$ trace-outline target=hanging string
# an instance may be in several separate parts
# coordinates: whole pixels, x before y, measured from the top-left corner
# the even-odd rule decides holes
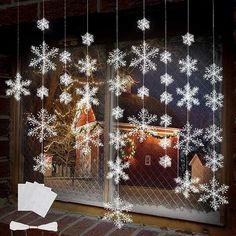
[[[87,7],[86,12],[86,22],[87,34],[89,31],[89,5],[88,0],[87,0],[86,5],[86,9]],[[88,125],[89,121],[89,111],[87,111],[86,118],[86,125]],[[88,58],[88,44],[86,44],[86,55]],[[87,84],[89,83],[88,78],[89,80],[87,73],[86,76],[86,80]]]
[[[19,53],[20,55],[19,51],[20,37],[19,33],[19,29],[20,19],[19,20],[20,12],[19,14],[20,9],[18,8],[20,8],[19,1],[21,0],[18,0],[17,3],[17,53],[16,51],[17,55],[17,72],[21,71],[20,70],[20,69],[19,60],[20,62]]]
[[[144,89],[145,83],[145,74],[143,70],[142,77],[142,83]],[[145,17],[145,11],[146,11],[145,7],[146,3],[145,5],[145,0],[143,0],[143,20]],[[144,45],[146,42],[145,43],[146,37],[145,30],[143,30],[143,47]],[[144,102],[145,96],[143,96],[142,101],[142,106],[144,110],[145,104],[145,100]],[[146,58],[146,51],[144,46],[144,57],[145,58]],[[143,67],[145,68],[145,59],[144,58],[143,63]]]
[[[66,51],[67,47],[67,2],[68,1],[64,0],[64,51]],[[64,67],[65,74],[67,71],[67,63],[64,64],[65,68]]]

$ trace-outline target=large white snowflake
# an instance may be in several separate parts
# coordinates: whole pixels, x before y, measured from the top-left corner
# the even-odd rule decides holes
[[[182,59],[179,61],[180,67],[180,72],[182,73],[186,73],[187,76],[191,76],[193,72],[197,71],[197,66],[196,68],[197,61],[196,59],[192,59],[188,54],[186,57],[186,59]]]
[[[60,103],[64,103],[65,105],[69,104],[72,100],[72,98],[71,94],[65,91],[63,91],[60,95],[59,97]]]
[[[43,18],[37,21],[37,28],[41,30],[42,31],[46,30],[44,29],[49,29],[49,21],[47,19]]]
[[[160,139],[160,144],[159,142],[160,147],[161,147],[166,150],[167,148],[171,146],[171,139],[165,136],[164,138]]]
[[[117,120],[123,117],[124,109],[122,109],[118,106],[112,109],[112,117],[113,115],[116,120]]]
[[[60,84],[66,86],[70,85],[73,81],[72,77],[67,73],[66,72],[60,76]]]
[[[125,134],[124,134],[118,129],[113,133],[111,133],[109,134],[110,138],[110,144],[113,145],[116,150],[119,150],[120,148],[125,146],[127,141],[126,138],[127,138]]]
[[[185,155],[187,155],[192,151],[194,150],[194,147],[198,147],[203,146],[202,140],[199,138],[202,134],[202,129],[197,129],[196,127],[194,130],[188,121],[185,126],[183,128],[179,133],[180,140],[178,142],[175,147],[178,148],[179,148],[183,151]]]
[[[59,59],[62,63],[66,64],[70,62],[71,62],[71,53],[65,50],[63,52],[59,54]]]
[[[93,72],[95,72],[97,69],[96,65],[97,61],[96,59],[92,59],[89,55],[86,55],[85,59],[79,59],[78,62],[78,68],[80,72],[81,73],[85,73],[86,76],[91,76]]]
[[[183,42],[183,44],[190,46],[191,46],[191,45],[194,41],[194,35],[193,35],[188,32],[186,34],[182,36]]]
[[[116,70],[122,67],[126,66],[126,60],[125,62],[124,58],[126,55],[126,53],[124,53],[118,48],[114,49],[111,53],[110,51],[109,54],[107,62],[108,64],[113,66],[115,69]]]
[[[83,89],[79,88],[76,89],[76,92],[77,94],[82,96],[82,97],[77,103],[77,109],[86,109],[84,110],[89,111],[91,109],[92,105],[99,105],[99,100],[95,97],[98,90],[98,87],[90,87],[89,83],[86,83],[86,84]]]
[[[45,86],[41,86],[41,87],[37,89],[37,96],[42,100],[45,98],[43,97],[48,97],[48,90]]]
[[[211,152],[207,154],[204,158],[206,161],[206,162],[205,166],[209,168],[214,172],[216,172],[218,169],[223,168],[223,160],[224,158],[222,154],[218,154],[215,150],[211,150],[213,151],[209,151]]]
[[[148,97],[149,95],[149,89],[147,87],[143,86],[139,88],[138,88],[137,92],[137,96],[141,98],[143,100],[145,96]]]
[[[135,136],[138,138],[140,143],[142,143],[147,137],[151,132],[149,125],[157,120],[157,117],[158,116],[149,114],[147,109],[143,108],[142,108],[140,112],[138,113],[137,118],[135,116],[129,117],[128,118],[129,123],[135,126],[135,127],[131,129],[130,134]]]
[[[226,196],[223,195],[228,191],[228,189],[229,187],[223,184],[221,186],[220,184],[217,180],[215,176],[213,176],[213,177],[209,184],[202,184],[200,185],[200,189],[203,193],[200,195],[199,202],[205,202],[209,201],[210,205],[214,211],[217,211],[220,207],[221,205],[228,204],[228,201]]]
[[[110,91],[114,92],[116,96],[118,96],[122,94],[123,91],[124,93],[127,89],[127,80],[123,78],[118,75],[116,75],[114,79],[112,79],[108,80],[109,88]]]
[[[50,49],[48,45],[43,41],[42,45],[38,46],[40,47],[31,46],[31,51],[34,55],[35,53],[36,58],[33,58],[30,62],[29,66],[34,68],[38,68],[41,73],[44,74],[51,70],[56,70],[56,66],[52,59],[55,58],[58,52],[58,48],[54,48],[54,47]]]
[[[125,169],[129,168],[129,164],[128,162],[124,162],[124,164],[122,161],[118,156],[115,161],[108,161],[108,166],[110,170],[107,175],[107,178],[110,179],[114,178],[113,179],[115,183],[115,184],[119,184],[121,180],[128,180],[129,178],[129,176],[124,172],[124,168]]]
[[[39,173],[46,174],[44,173],[48,170],[52,170],[52,160],[46,155],[42,153],[41,152],[38,156],[34,157],[33,158],[34,162],[35,160],[35,164],[33,166],[33,170],[36,171],[41,172]]]
[[[160,120],[160,125],[166,127],[170,126],[172,122],[172,117],[167,114],[165,114],[160,117],[161,121]]]
[[[54,128],[53,125],[56,120],[56,116],[54,115],[50,115],[47,110],[42,108],[38,113],[37,115],[37,119],[34,115],[30,114],[28,115],[27,120],[29,124],[31,127],[28,132],[28,136],[32,136],[36,137],[39,141],[40,142],[42,142],[48,137],[56,136],[57,134],[57,133]]]
[[[85,32],[87,33],[81,36],[82,38],[82,43],[85,45],[90,46],[94,41],[94,36],[91,34],[87,32]]]
[[[206,129],[205,134],[204,136],[205,140],[210,141],[210,142],[212,145],[222,142],[223,138],[221,134],[222,133],[222,129],[220,128],[215,124],[212,125],[207,128]]]
[[[80,131],[82,132],[77,133],[76,137],[76,141],[75,148],[80,150],[81,154],[84,155],[88,155],[90,152],[91,154],[92,147],[98,147],[103,146],[102,141],[101,143],[100,135],[101,135],[103,131],[100,127],[96,127],[92,129],[88,126],[83,130]]]
[[[160,102],[165,104],[166,105],[170,103],[173,99],[172,94],[171,94],[166,91],[164,91],[160,96]]]
[[[168,86],[172,83],[173,83],[174,80],[173,80],[172,76],[168,75],[170,74],[165,73],[164,75],[160,76],[161,84],[165,84],[163,85]]]
[[[197,185],[199,181],[199,178],[193,178],[189,172],[190,171],[185,171],[183,178],[179,177],[175,178],[175,181],[177,185],[175,189],[176,194],[177,193],[181,193],[183,194],[185,198],[187,198],[189,197],[191,193],[198,193],[199,191],[200,190],[196,187],[196,183]]]
[[[167,64],[167,63],[172,61],[171,57],[171,53],[165,50],[165,51],[160,54],[160,61],[166,64]]]
[[[132,219],[130,215],[126,213],[132,210],[133,205],[129,203],[124,201],[118,196],[113,199],[113,202],[104,203],[104,208],[109,211],[104,214],[103,220],[113,221],[116,227],[120,229],[124,226],[125,223],[132,223]]]
[[[172,161],[171,163],[171,158],[167,155],[165,155],[161,157],[159,161],[159,164],[164,168],[171,167]]]
[[[211,108],[213,110],[211,111],[216,111],[217,109],[222,107],[223,105],[223,100],[224,96],[220,93],[217,93],[214,89],[211,93],[204,96],[206,100],[206,106]]]
[[[182,95],[183,96],[177,103],[177,104],[179,107],[186,106],[187,110],[189,110],[190,111],[193,105],[198,105],[200,104],[198,99],[193,96],[196,96],[197,94],[199,89],[200,88],[196,87],[191,88],[190,84],[188,82],[184,87],[183,89],[177,88],[177,90],[176,90],[178,95]]]
[[[135,56],[131,61],[130,66],[135,67],[139,67],[139,68],[143,74],[144,74],[151,70],[156,70],[156,64],[151,60],[154,59],[157,55],[159,50],[158,48],[154,48],[150,47],[145,41],[139,46],[132,46],[132,51],[135,55]]]
[[[207,80],[208,80],[213,84],[217,83],[218,82],[222,81],[223,75],[222,77],[221,73],[223,69],[224,68],[219,67],[214,63],[208,67],[206,67],[204,76],[203,77]]]
[[[137,26],[140,30],[145,31],[145,30],[150,28],[150,21],[148,21],[145,17],[142,19],[137,21]]]
[[[15,77],[15,80],[8,80],[5,82],[8,87],[9,85],[9,87],[6,91],[6,95],[9,96],[14,95],[14,97],[18,102],[23,94],[25,96],[30,95],[30,91],[26,88],[31,84],[31,81],[29,80],[22,80],[20,73],[17,73]]]

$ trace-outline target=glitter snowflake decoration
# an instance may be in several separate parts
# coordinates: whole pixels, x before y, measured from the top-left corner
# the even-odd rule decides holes
[[[91,127],[86,127],[85,129],[78,133],[77,131],[76,139],[76,143],[74,147],[75,149],[79,149],[82,155],[87,155],[92,152],[92,147],[100,147],[104,145],[101,143],[100,136],[101,135],[103,131],[100,127],[96,127],[93,129],[89,128]]]
[[[87,32],[87,33],[80,37],[82,37],[82,43],[85,45],[90,46],[94,41],[94,36],[91,34]]]
[[[45,86],[41,86],[41,87],[37,89],[37,96],[42,100],[45,98],[43,97],[48,97],[48,90]]]
[[[156,66],[154,62],[151,60],[153,59],[157,56],[159,49],[157,48],[152,48],[145,42],[143,42],[143,44],[137,47],[136,46],[132,46],[132,51],[135,55],[135,56],[131,61],[130,66],[133,67],[139,67],[139,68],[143,74],[144,74],[151,70],[156,70]]]
[[[22,75],[21,77],[20,73],[17,73],[15,77],[15,80],[9,80],[5,81],[6,85],[9,87],[6,91],[6,95],[9,96],[14,95],[14,97],[18,102],[23,94],[25,96],[30,95],[30,91],[26,88],[31,84],[31,81],[29,80],[22,80]]]
[[[217,110],[223,106],[223,100],[224,96],[220,93],[217,93],[214,89],[211,93],[204,96],[206,100],[206,106],[211,108],[213,112]]]
[[[194,35],[193,35],[188,32],[186,34],[182,36],[183,42],[183,44],[190,46],[192,45],[193,42],[194,44]]]
[[[207,128],[206,129],[204,137],[205,140],[210,141],[211,144],[214,145],[218,143],[222,142],[223,138],[221,134],[222,133],[222,129],[217,126],[214,124],[209,127]]]
[[[89,55],[86,55],[85,59],[82,59],[78,60],[78,68],[80,72],[81,73],[85,73],[86,76],[91,76],[93,72],[95,72],[97,69],[96,65],[97,61],[96,59],[92,59]]]
[[[192,151],[194,151],[194,148],[198,147],[203,146],[202,140],[199,138],[202,134],[202,129],[197,129],[196,127],[194,130],[188,121],[185,126],[183,128],[179,133],[180,140],[178,142],[175,147],[178,148],[179,148],[183,151],[185,155],[187,155]]]
[[[71,53],[65,50],[63,52],[59,54],[59,59],[62,63],[66,64],[71,62]]]
[[[171,163],[171,158],[167,155],[165,155],[161,157],[159,161],[159,164],[164,168],[171,167],[172,161]]]
[[[171,77],[170,75],[166,73],[160,77],[161,83],[161,84],[165,84],[163,85],[168,86],[172,83],[173,83],[174,79],[173,81],[172,75]]]
[[[150,21],[148,21],[145,17],[142,19],[137,21],[137,26],[140,30],[144,31],[150,28]]]
[[[203,76],[205,79],[210,81],[212,85],[213,84],[216,84],[217,82],[221,82],[223,77],[221,74],[221,73],[223,69],[224,68],[219,67],[214,63],[208,67],[206,67],[204,76]]]
[[[192,59],[188,54],[186,57],[186,59],[183,59],[179,61],[180,67],[180,72],[182,73],[186,73],[187,76],[191,76],[193,72],[197,71],[197,66],[196,68],[197,61],[196,59]]]
[[[73,81],[71,76],[65,72],[65,73],[60,76],[60,84],[66,86],[70,85]]]
[[[109,88],[110,91],[115,92],[113,93],[117,96],[121,96],[120,95],[127,90],[127,80],[123,78],[118,75],[116,75],[114,79],[112,79],[108,80]]]
[[[214,172],[215,172],[221,168],[223,168],[223,160],[224,158],[222,154],[218,154],[215,150],[213,150],[203,158],[207,161],[206,162],[205,166],[209,168]]]
[[[116,227],[120,229],[124,226],[125,223],[132,223],[132,219],[130,215],[126,213],[132,210],[133,206],[132,204],[125,202],[118,196],[113,199],[113,202],[104,203],[104,206],[107,211],[109,211],[104,214],[103,220],[113,221]]]
[[[167,114],[165,114],[160,117],[161,121],[160,120],[160,125],[166,127],[170,126],[172,122],[172,117]]]
[[[108,64],[113,66],[115,70],[116,70],[122,67],[126,66],[126,61],[124,59],[126,55],[126,53],[124,53],[119,49],[117,48],[115,49],[111,52],[109,52],[108,60],[107,61]]]
[[[160,95],[160,102],[165,104],[166,105],[170,103],[173,99],[172,94],[171,94],[166,91],[164,92]]]
[[[123,117],[124,109],[122,109],[118,106],[112,109],[112,116],[117,120]]]
[[[143,86],[139,88],[138,88],[137,92],[137,96],[141,98],[143,100],[145,96],[148,97],[149,95],[149,89],[147,87]]]
[[[125,181],[129,179],[129,176],[124,172],[124,168],[125,169],[129,168],[129,163],[127,162],[122,163],[122,161],[118,156],[115,161],[116,162],[110,161],[108,161],[108,166],[110,170],[107,175],[107,179],[112,179],[112,177],[115,183],[115,184],[119,184],[121,180],[125,180]]]
[[[119,131],[121,130],[117,129],[114,133],[111,133],[109,134],[110,138],[110,144],[114,146],[113,147],[117,150],[121,149],[120,148],[125,146],[127,141],[126,138],[127,138],[126,135]]]
[[[71,94],[65,91],[61,93],[59,97],[60,103],[64,103],[65,105],[69,104],[72,100],[72,98]]]
[[[171,146],[171,139],[167,137],[163,137],[165,138],[160,139],[160,144],[159,142],[160,147],[163,147],[161,148],[166,149]]]
[[[172,61],[171,57],[171,53],[165,50],[165,51],[160,54],[160,61],[166,64],[167,64],[167,63]]]
[[[42,153],[41,152],[38,156],[34,157],[33,158],[34,162],[35,160],[35,164],[33,166],[33,170],[36,171],[41,172],[39,173],[46,174],[44,173],[48,170],[51,170],[52,168],[52,162],[50,158],[46,155]]]
[[[135,116],[129,117],[128,118],[129,123],[135,126],[135,127],[131,129],[130,134],[131,135],[133,135],[137,137],[140,143],[142,143],[147,137],[151,132],[150,126],[149,125],[157,120],[157,117],[158,116],[149,114],[147,109],[144,108],[138,113],[137,118]]]
[[[89,111],[91,109],[92,105],[99,105],[99,100],[95,97],[98,90],[98,87],[90,87],[90,86],[87,82],[83,89],[77,88],[76,91],[77,94],[82,96],[82,97],[77,103],[77,109],[86,109],[84,110]]]
[[[38,113],[36,118],[33,114],[28,115],[27,120],[31,128],[29,129],[28,136],[36,137],[41,143],[48,137],[56,136],[57,134],[57,133],[54,129],[53,124],[54,124],[56,120],[56,116],[54,115],[50,115],[47,110],[46,110],[42,108]]]
[[[36,58],[33,58],[30,63],[29,66],[34,68],[38,68],[40,73],[44,74],[51,70],[56,70],[56,66],[52,59],[55,58],[58,52],[58,48],[54,48],[50,49],[48,45],[43,41],[42,45],[38,46],[40,47],[31,46],[31,51],[34,55],[35,53]]]
[[[43,18],[42,19],[37,21],[37,28],[41,30],[42,31],[47,30],[45,29],[49,29],[49,21],[47,19]]]
[[[177,102],[177,106],[182,107],[182,106],[186,106],[187,110],[190,111],[193,106],[194,105],[198,105],[200,104],[198,99],[194,97],[197,95],[199,89],[200,88],[196,87],[191,88],[190,84],[188,82],[184,87],[183,89],[177,88],[177,90],[176,90],[178,95],[182,95],[182,98]]]
[[[228,191],[228,189],[229,187],[223,184],[221,186],[214,175],[213,177],[209,184],[202,184],[200,185],[200,189],[203,193],[200,195],[199,202],[205,202],[209,201],[210,205],[214,211],[217,211],[219,209],[221,205],[228,204],[228,201],[226,196],[223,195]]]
[[[191,178],[191,173],[190,175],[189,171],[186,171],[182,179],[181,177],[175,178],[175,181],[177,185],[175,189],[176,194],[177,193],[181,193],[183,194],[185,198],[187,198],[189,197],[191,193],[198,193],[199,191],[200,190],[196,187],[196,183],[197,185],[199,181],[199,178]]]

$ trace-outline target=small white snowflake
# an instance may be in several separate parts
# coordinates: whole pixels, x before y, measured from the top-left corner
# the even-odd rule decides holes
[[[143,108],[142,108],[140,112],[138,113],[137,118],[135,116],[129,117],[128,118],[129,123],[133,125],[135,125],[135,127],[131,129],[130,134],[136,136],[139,140],[140,143],[142,143],[147,137],[151,132],[149,125],[157,120],[157,117],[158,116],[149,114],[147,109]]]
[[[37,96],[42,100],[45,98],[43,97],[48,97],[48,90],[45,86],[41,86],[41,87],[37,89]]]
[[[224,68],[219,67],[214,63],[208,67],[206,67],[204,77],[206,80],[210,80],[211,83],[214,84],[218,82],[221,82],[223,77],[221,74],[221,73],[223,69]]]
[[[110,141],[109,143],[114,146],[115,149],[118,150],[122,147],[124,147],[125,146],[127,141],[126,138],[127,138],[126,135],[119,131],[121,130],[117,129],[114,133],[110,133],[109,135],[110,137]]]
[[[126,66],[126,60],[125,62],[124,58],[126,55],[126,53],[124,53],[119,49],[118,48],[114,49],[111,53],[110,51],[109,54],[107,62],[108,64],[113,66],[115,70],[116,70],[122,67]]]
[[[206,100],[206,106],[211,108],[213,112],[214,111],[219,110],[217,109],[223,107],[223,101],[224,97],[221,93],[217,93],[214,89],[211,93],[204,96]]]
[[[93,72],[97,70],[97,69],[96,65],[97,61],[96,59],[92,59],[89,55],[86,55],[85,59],[82,59],[78,60],[78,68],[80,72],[81,73],[85,73],[86,76],[91,76]]]
[[[183,97],[177,102],[177,106],[182,107],[182,106],[186,106],[187,110],[190,111],[193,106],[194,105],[198,105],[200,104],[198,99],[193,96],[196,96],[197,94],[199,89],[200,88],[196,87],[191,88],[189,83],[187,83],[184,87],[183,89],[177,88],[177,90],[176,90],[178,95],[182,95]]]
[[[89,111],[91,109],[92,105],[99,105],[99,100],[95,97],[98,90],[98,87],[90,87],[89,83],[86,83],[86,84],[83,89],[77,88],[76,91],[77,94],[82,96],[82,97],[77,103],[77,109],[86,109],[84,110]]]
[[[205,166],[209,168],[214,172],[216,172],[218,169],[223,168],[223,160],[224,158],[222,154],[218,154],[215,150],[213,150],[203,158],[207,161],[206,162]]]
[[[113,115],[116,120],[117,120],[123,117],[124,109],[122,109],[118,106],[112,109],[112,117]]]
[[[199,202],[205,202],[209,201],[210,205],[214,211],[217,211],[220,207],[221,205],[228,204],[228,201],[226,196],[223,195],[228,191],[228,189],[229,187],[223,184],[221,186],[220,184],[215,177],[214,175],[213,177],[209,184],[200,184],[200,189],[203,193],[200,195]]]
[[[165,155],[161,157],[159,161],[159,164],[164,168],[171,167],[172,161],[171,163],[171,158],[167,155]]]
[[[36,58],[33,58],[30,63],[29,66],[34,68],[38,68],[41,73],[44,74],[48,72],[50,70],[56,70],[56,66],[52,59],[55,58],[58,52],[58,48],[54,48],[50,49],[48,45],[43,41],[42,45],[38,46],[40,47],[31,46],[31,51],[34,55],[35,53]]]
[[[177,185],[175,189],[175,192],[178,193],[183,193],[184,197],[187,198],[189,197],[191,193],[198,193],[199,191],[200,190],[196,187],[196,183],[197,185],[199,181],[199,178],[195,178],[191,177],[191,174],[187,171],[186,170],[182,179],[181,177],[175,178],[175,181]]]
[[[167,63],[172,61],[171,57],[171,53],[165,50],[165,51],[160,54],[160,61],[166,64],[167,64]]]
[[[87,33],[80,37],[82,37],[82,43],[85,45],[90,46],[94,41],[94,36],[91,34],[87,32]]]
[[[144,31],[150,28],[150,21],[148,21],[145,17],[142,19],[137,21],[137,26],[140,30]]]
[[[193,35],[188,32],[186,34],[182,36],[183,42],[183,44],[190,46],[191,46],[191,45],[194,41],[194,35]]]
[[[6,90],[6,95],[9,96],[14,95],[14,97],[18,102],[23,94],[25,96],[30,95],[30,91],[26,88],[31,84],[31,81],[29,80],[22,80],[20,73],[17,73],[15,77],[15,80],[9,80],[5,81],[6,85],[10,87]]]
[[[66,86],[70,85],[73,81],[72,77],[70,75],[65,72],[65,73],[60,76],[60,84]]]
[[[42,19],[37,21],[37,28],[41,30],[42,31],[46,30],[44,29],[49,29],[49,21],[47,19],[43,18]]]
[[[133,57],[130,64],[131,67],[139,67],[139,68],[143,74],[144,74],[151,70],[156,70],[156,66],[154,62],[151,60],[153,59],[157,56],[159,49],[157,48],[152,48],[144,41],[139,47],[133,46],[132,47],[132,51],[135,55],[134,59]]]
[[[69,104],[72,100],[72,98],[71,94],[65,91],[61,93],[59,97],[60,103],[64,103],[65,105]]]
[[[169,104],[173,99],[172,94],[168,93],[169,92],[165,91],[160,95],[160,101],[161,103],[165,103],[165,105]]]
[[[196,127],[194,130],[188,121],[185,126],[183,128],[179,133],[180,140],[178,142],[175,147],[178,148],[182,149],[182,150],[186,156],[187,155],[192,151],[194,150],[194,147],[198,147],[203,146],[202,140],[198,137],[202,135],[202,129],[197,129]]]
[[[218,143],[222,142],[223,139],[221,133],[222,133],[222,129],[218,127],[214,124],[212,125],[207,128],[206,129],[205,134],[204,136],[205,140],[210,141],[211,144],[214,145]]]
[[[160,120],[160,125],[166,127],[170,126],[172,122],[172,117],[167,114],[165,114],[160,117],[161,121]]]
[[[63,52],[59,54],[59,59],[62,63],[66,64],[71,62],[71,53],[65,50]]]
[[[122,163],[122,161],[118,156],[115,161],[116,162],[110,161],[108,161],[108,166],[110,170],[107,175],[107,179],[113,179],[115,183],[115,184],[119,184],[121,180],[128,180],[129,178],[129,176],[124,172],[124,168],[125,169],[129,168],[129,163],[127,162]]]
[[[137,96],[141,98],[143,101],[145,95],[147,98],[149,95],[149,89],[147,87],[143,86],[139,88],[138,88],[137,92]]]
[[[27,120],[30,126],[32,126],[33,127],[29,129],[28,136],[35,136],[41,143],[48,137],[56,136],[57,134],[57,133],[54,129],[53,125],[56,120],[56,116],[54,115],[50,115],[47,110],[46,110],[42,108],[38,113],[37,116],[37,118],[33,115],[32,114],[28,115]]]
[[[110,91],[114,92],[116,96],[120,96],[121,94],[127,90],[127,80],[123,78],[118,75],[116,75],[114,79],[112,79],[108,80],[109,88]]]
[[[33,166],[33,170],[36,171],[41,172],[39,173],[45,174],[47,170],[52,170],[53,166],[52,168],[52,162],[50,158],[46,155],[42,153],[41,152],[38,156],[34,157],[33,158],[34,162],[35,160],[35,164]]]
[[[161,83],[161,84],[165,84],[163,85],[168,86],[172,83],[173,83],[174,80],[171,78],[173,77],[168,74],[166,73],[160,77]]]
[[[167,148],[171,146],[171,139],[165,136],[164,138],[160,139],[160,144],[159,142],[160,147],[161,147],[166,150]]]
[[[197,66],[196,68],[197,61],[196,59],[192,59],[188,54],[186,57],[186,59],[183,59],[179,61],[180,67],[180,72],[182,73],[186,73],[187,76],[191,76],[193,72],[197,71]]]

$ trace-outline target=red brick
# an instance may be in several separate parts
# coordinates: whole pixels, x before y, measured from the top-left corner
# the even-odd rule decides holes
[[[110,234],[108,235],[111,236],[131,236],[137,229],[138,228],[124,227],[120,229],[117,229],[113,232]]]
[[[114,224],[113,223],[103,222],[101,223],[100,223],[90,230],[83,235],[86,236],[102,236],[104,235],[111,230],[114,226]]]
[[[157,236],[158,234],[159,233],[154,231],[148,230],[142,230],[135,236]]]

